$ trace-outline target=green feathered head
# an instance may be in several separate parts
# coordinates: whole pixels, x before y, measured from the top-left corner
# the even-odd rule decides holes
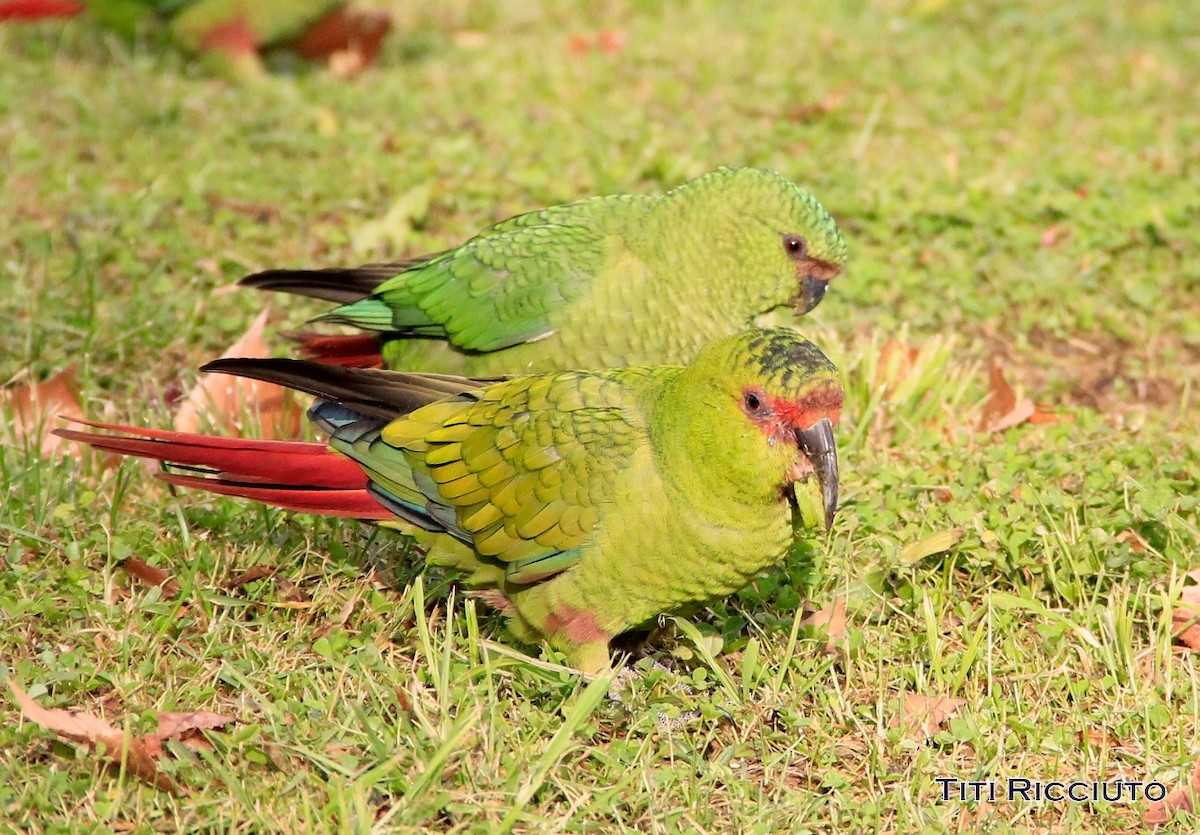
[[[703,461],[713,479],[726,480],[745,495],[775,491],[794,505],[806,528],[829,527],[837,507],[838,469],[833,429],[840,417],[845,392],[836,368],[817,346],[788,328],[752,329],[709,343],[681,375],[685,417],[683,421],[693,456]]]
[[[722,238],[739,253],[745,278],[770,288],[772,297],[781,290],[791,301],[798,313],[803,314],[814,308],[823,298],[829,281],[841,272],[847,261],[846,245],[834,219],[809,192],[774,171],[726,166],[709,173],[678,189],[681,193],[691,189],[704,204],[714,224],[724,224],[713,230],[715,236]]]

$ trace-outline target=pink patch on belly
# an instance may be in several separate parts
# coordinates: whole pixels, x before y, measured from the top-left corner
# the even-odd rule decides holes
[[[564,606],[549,613],[546,623],[547,634],[560,635],[575,644],[584,644],[602,640],[607,641],[611,636],[601,629],[592,613],[578,610],[568,606]]]

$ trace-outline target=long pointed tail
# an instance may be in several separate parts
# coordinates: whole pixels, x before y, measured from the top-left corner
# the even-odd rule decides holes
[[[247,276],[240,280],[239,285],[270,291],[291,293],[343,304],[351,303],[370,296],[380,284],[399,273],[420,265],[437,256],[437,253],[414,258],[385,263],[368,264],[353,268],[285,269],[272,269]]]
[[[12,20],[17,21],[34,21],[53,18],[75,17],[84,11],[84,5],[74,0],[0,0],[0,21]]]
[[[87,421],[74,421],[101,431],[89,432],[57,428],[54,434],[105,451],[157,460],[169,466],[190,470],[192,474],[162,473],[159,477],[170,483],[248,499],[290,510],[369,520],[387,520],[395,517],[367,492],[368,480],[359,465],[322,444],[294,441],[239,439]]]

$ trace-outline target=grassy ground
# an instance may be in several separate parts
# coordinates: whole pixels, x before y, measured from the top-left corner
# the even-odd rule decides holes
[[[1195,657],[1172,646],[1168,603],[1200,556],[1197,378],[1200,371],[1200,70],[1195,1],[1067,4],[879,0],[866,4],[606,3],[532,11],[526,3],[441,3],[437,12],[402,11],[382,67],[347,85],[317,73],[238,90],[215,81],[160,44],[122,42],[81,22],[0,32],[0,379],[76,364],[88,415],[165,426],[167,394],[244,330],[264,297],[216,290],[262,266],[353,261],[440,248],[505,215],[598,192],[661,190],[724,162],[771,166],[812,188],[844,225],[854,262],[805,326],[840,362],[852,394],[842,429],[844,506],[815,566],[791,564],[661,642],[675,673],[651,673],[612,702],[553,665],[511,650],[498,622],[440,576],[410,567],[396,541],[351,523],[329,523],[192,494],[172,497],[135,464],[114,471],[9,446],[0,455],[0,663],[45,705],[90,709],[137,733],[152,731],[157,710],[216,710],[242,719],[204,752],[178,746],[166,765],[190,789],[177,798],[109,770],[83,748],[56,742],[0,696],[0,818],[35,831],[365,831],[371,827],[471,831],[1109,831],[1140,828],[1143,804],[943,803],[937,777],[1185,781],[1200,750],[1200,674]],[[991,356],[1042,405],[1071,419],[986,435],[975,432]],[[846,598],[849,632],[831,654],[795,622],[802,599],[821,606]],[[908,695],[965,699],[954,718],[927,732],[894,723]],[[115,563],[129,554],[172,571],[182,588],[176,597],[130,584]],[[230,592],[228,578],[255,565],[275,566],[311,598],[298,604],[269,580]],[[569,36],[624,30],[618,53],[570,49]],[[273,324],[295,327],[321,306],[287,302]],[[404,199],[416,222],[371,226]],[[962,529],[957,546],[932,555],[926,538]]]

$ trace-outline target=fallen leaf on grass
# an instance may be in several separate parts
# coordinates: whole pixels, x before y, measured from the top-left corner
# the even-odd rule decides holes
[[[1035,409],[1033,402],[1027,398],[1018,398],[1015,392],[1005,379],[1001,362],[998,357],[994,357],[991,364],[990,373],[989,394],[977,429],[984,432],[1000,432],[1025,422],[1033,416]]]
[[[339,628],[345,626],[358,602],[359,598],[357,594],[350,596],[343,605],[333,623],[334,626]]]
[[[850,85],[843,85],[826,94],[821,100],[813,103],[796,106],[786,111],[785,116],[788,120],[798,122],[809,122],[820,118],[840,108],[843,104],[850,88]]]
[[[1144,815],[1144,821],[1148,826],[1156,827],[1169,822],[1177,811],[1190,813],[1195,811],[1197,807],[1197,798],[1200,794],[1200,759],[1197,759],[1192,772],[1190,783],[1187,787],[1172,790],[1163,800],[1150,803]]]
[[[583,35],[570,36],[567,41],[567,51],[574,55],[584,55],[593,51],[601,52],[611,55],[619,53],[624,47],[628,39],[627,31],[619,29],[601,30],[593,36]]]
[[[238,721],[235,717],[207,711],[192,711],[188,712],[159,712],[157,733],[147,739],[157,739],[161,751],[161,740],[176,739],[191,748],[211,749],[212,746],[202,732],[221,728]]]
[[[1135,531],[1128,529],[1116,535],[1115,541],[1121,543],[1127,543],[1132,551],[1136,553],[1145,553],[1151,549],[1149,542],[1143,537]]]
[[[1140,757],[1144,750],[1140,746],[1123,741],[1109,733],[1106,729],[1090,727],[1084,731],[1076,732],[1076,738],[1081,744],[1085,742],[1090,745],[1097,748],[1104,748],[1116,752],[1120,752]]]
[[[265,438],[291,438],[298,435],[301,423],[301,409],[293,394],[281,386],[224,374],[203,374],[175,415],[174,427],[177,431],[194,433],[202,430],[206,423],[224,427],[231,433],[240,436],[246,427],[245,422],[248,416],[255,416]],[[260,358],[270,356],[263,336],[270,309],[264,309],[245,333],[221,357]]]
[[[175,793],[179,788],[173,779],[158,770],[157,759],[146,739],[129,735],[92,714],[42,708],[21,689],[10,677],[7,682],[26,718],[65,739],[90,745],[103,744],[106,756],[138,778],[165,791]]]
[[[1053,248],[1071,237],[1071,230],[1058,224],[1052,224],[1045,229],[1042,234],[1040,240],[1040,246],[1043,248]]]
[[[287,578],[276,572],[274,579],[278,587],[282,601],[286,603],[306,603],[310,601],[310,597],[300,588]]]
[[[39,448],[40,455],[47,458],[61,455],[69,451],[78,457],[79,451],[78,445],[52,434],[57,416],[81,420],[84,416],[78,397],[78,388],[74,366],[69,366],[47,381],[19,386],[0,393],[0,405],[7,406],[12,415],[12,421],[0,421],[0,438],[7,446],[35,433],[40,433]]]
[[[258,565],[237,575],[226,584],[229,589],[236,589],[248,584],[271,576],[276,572],[273,566]]]
[[[326,60],[333,75],[344,80],[356,75],[376,60],[383,42],[392,27],[390,14],[382,10],[352,9],[342,8],[335,9],[311,26],[296,42],[296,51],[308,61]]]
[[[119,567],[136,579],[148,586],[158,586],[162,588],[162,596],[167,597],[173,597],[179,593],[180,589],[179,585],[168,572],[160,568],[150,565],[136,557],[129,557],[119,563]]]
[[[904,736],[917,741],[925,741],[934,736],[948,720],[954,717],[966,702],[962,699],[942,697],[931,697],[907,692],[904,697],[900,712],[891,719],[890,727],[901,728]]]
[[[835,652],[845,639],[847,629],[846,608],[846,601],[844,597],[837,597],[828,606],[816,611],[801,621],[801,626],[805,626],[825,630],[826,642],[822,649],[827,655]]]
[[[461,48],[468,49],[482,49],[489,45],[490,39],[487,33],[475,30],[458,30],[452,36],[452,40],[455,45]]]
[[[1074,416],[1069,414],[1061,414],[1051,411],[1049,407],[1039,404],[1035,404],[1035,410],[1027,421],[1032,424],[1040,424],[1064,422],[1070,422],[1074,421]]]
[[[257,566],[238,575],[228,582],[227,587],[231,589],[235,589],[256,581],[272,577],[280,592],[281,600],[286,603],[307,603],[310,599],[307,594],[287,578],[277,572],[276,568],[269,566]]]
[[[204,198],[211,210],[226,209],[232,212],[244,215],[260,223],[266,223],[276,221],[281,218],[281,213],[278,207],[273,205],[230,197],[214,193],[207,193]],[[216,265],[216,261],[212,261],[212,265]],[[218,268],[216,274],[220,274]]]
[[[1192,650],[1200,650],[1200,568],[1185,573],[1185,584],[1181,591],[1179,604],[1173,607],[1171,615],[1176,632],[1175,637]],[[1189,578],[1193,582],[1186,584]]]

